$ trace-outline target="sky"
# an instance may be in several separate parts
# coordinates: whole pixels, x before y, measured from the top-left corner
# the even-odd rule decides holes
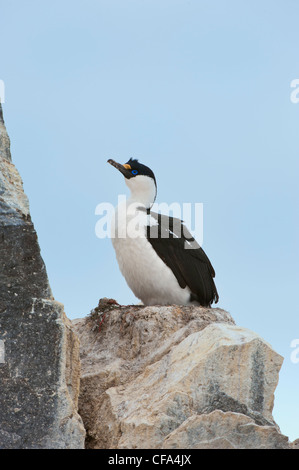
[[[11,141],[12,159],[21,175],[54,296],[64,304],[69,319],[87,316],[102,297],[114,298],[121,304],[138,303],[120,273],[110,239],[96,237],[95,226],[100,217],[96,212],[97,205],[104,203],[116,205],[119,194],[129,195],[122,176],[106,162],[109,157],[124,164],[129,158],[137,158],[155,172],[158,188],[157,202],[203,204],[203,246],[216,271],[216,283],[220,298],[218,306],[230,312],[237,325],[253,330],[265,339],[284,359],[275,396],[273,415],[282,432],[292,440],[299,438],[299,349],[299,324],[296,294],[298,290],[298,200],[299,100],[292,98],[292,81],[299,78],[298,29],[299,3],[295,0],[226,0],[42,0],[0,0],[1,42],[0,78],[5,86],[4,118]]]

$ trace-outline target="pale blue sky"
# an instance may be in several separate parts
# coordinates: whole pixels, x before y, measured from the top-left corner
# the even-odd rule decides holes
[[[116,203],[118,194],[128,194],[122,176],[106,162],[109,157],[125,163],[132,156],[152,168],[158,179],[158,202],[202,202],[204,206],[204,248],[216,269],[216,283],[220,296],[219,307],[229,310],[238,325],[252,329],[263,337],[285,358],[276,392],[274,416],[282,431],[292,439],[299,438],[299,365],[291,362],[291,341],[299,336],[299,326],[296,294],[298,290],[298,154],[299,106],[290,101],[291,81],[299,77],[298,30],[299,5],[296,0],[204,0],[42,0],[0,0],[1,28],[1,56],[0,77],[5,83],[4,117],[12,143],[12,157],[22,177],[55,299],[64,304],[69,319],[87,315],[101,297],[113,297],[123,304],[137,301],[120,275],[110,240],[96,238],[94,228],[99,216],[94,215],[97,204],[104,202]]]

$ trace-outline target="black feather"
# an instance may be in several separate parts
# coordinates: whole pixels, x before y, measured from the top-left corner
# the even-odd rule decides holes
[[[147,238],[156,252],[164,262],[173,272],[181,288],[188,286],[191,291],[190,301],[198,301],[201,306],[210,306],[213,302],[217,303],[219,298],[217,290],[214,282],[215,272],[213,267],[208,257],[180,219],[163,215],[148,211],[152,217],[156,219],[159,225],[147,226]]]

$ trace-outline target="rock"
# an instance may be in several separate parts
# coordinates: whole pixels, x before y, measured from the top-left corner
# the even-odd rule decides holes
[[[1,105],[0,103],[0,186],[0,207],[1,225],[12,225],[16,224],[19,225],[19,220],[29,217],[29,205],[28,200],[23,190],[23,186],[21,178],[17,170],[11,160],[10,145],[10,141],[4,124]]]
[[[0,340],[4,342],[5,354],[5,362],[0,364],[0,448],[84,448],[85,431],[81,419],[77,412],[80,367],[78,338],[73,331],[71,323],[66,317],[62,305],[54,300],[49,284],[44,263],[41,257],[36,233],[30,217],[28,200],[24,193],[20,176],[11,161],[9,139],[4,125],[2,111],[0,106],[0,253],[1,260],[0,273]]]
[[[277,385],[279,372],[283,359],[257,334],[247,329],[236,326],[231,316],[223,310],[214,308],[163,306],[151,307],[137,306],[119,307],[101,301],[90,316],[73,322],[80,340],[82,370],[79,403],[79,410],[87,430],[87,448],[161,448],[189,419],[200,416],[210,416],[216,410],[226,416],[237,415],[243,424],[249,422],[254,425],[254,430],[262,429],[260,442],[261,447],[272,442],[269,435],[280,436],[279,429],[272,416],[275,389]],[[220,433],[217,437],[219,445],[227,446],[225,435]],[[231,444],[235,448],[237,443],[232,439]],[[280,443],[288,439],[282,436]]]
[[[196,415],[189,418],[165,438],[162,447],[164,449],[289,449],[289,445],[288,438],[280,433],[274,426],[262,426],[258,425],[249,417],[239,413],[229,412],[225,412],[216,410],[208,414]]]
[[[106,415],[105,405],[102,406],[107,390],[118,385],[128,384],[142,373],[147,366],[155,363],[167,355],[173,346],[179,343],[193,331],[197,331],[202,329],[211,322],[225,322],[234,323],[230,315],[222,309],[206,309],[195,307],[151,307],[135,306],[117,307],[106,302],[100,301],[98,306],[88,318],[72,321],[80,340],[81,360],[81,379],[79,403],[79,411],[88,432],[87,439],[87,447],[110,447],[115,440],[115,436],[111,434],[111,440],[106,434],[104,427],[105,418],[102,414]]]
[[[297,439],[291,443],[291,448],[295,449],[299,449],[299,439]]]
[[[11,161],[10,147],[10,140],[6,130],[4,121],[3,117],[3,113],[1,103],[0,104],[0,160],[5,159],[9,161]]]

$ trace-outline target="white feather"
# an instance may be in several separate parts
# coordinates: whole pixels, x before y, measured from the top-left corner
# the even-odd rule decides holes
[[[185,305],[189,303],[190,295],[190,290],[187,286],[184,290],[180,287],[176,278],[172,271],[157,254],[148,240],[146,236],[146,229],[147,225],[157,225],[157,221],[144,211],[137,210],[142,204],[146,209],[153,204],[156,193],[156,186],[154,180],[146,176],[139,175],[126,181],[131,190],[131,197],[125,202],[121,204],[116,208],[111,227],[112,233],[112,240],[120,270],[125,278],[128,285],[136,296],[146,305],[158,305],[172,304]]]

